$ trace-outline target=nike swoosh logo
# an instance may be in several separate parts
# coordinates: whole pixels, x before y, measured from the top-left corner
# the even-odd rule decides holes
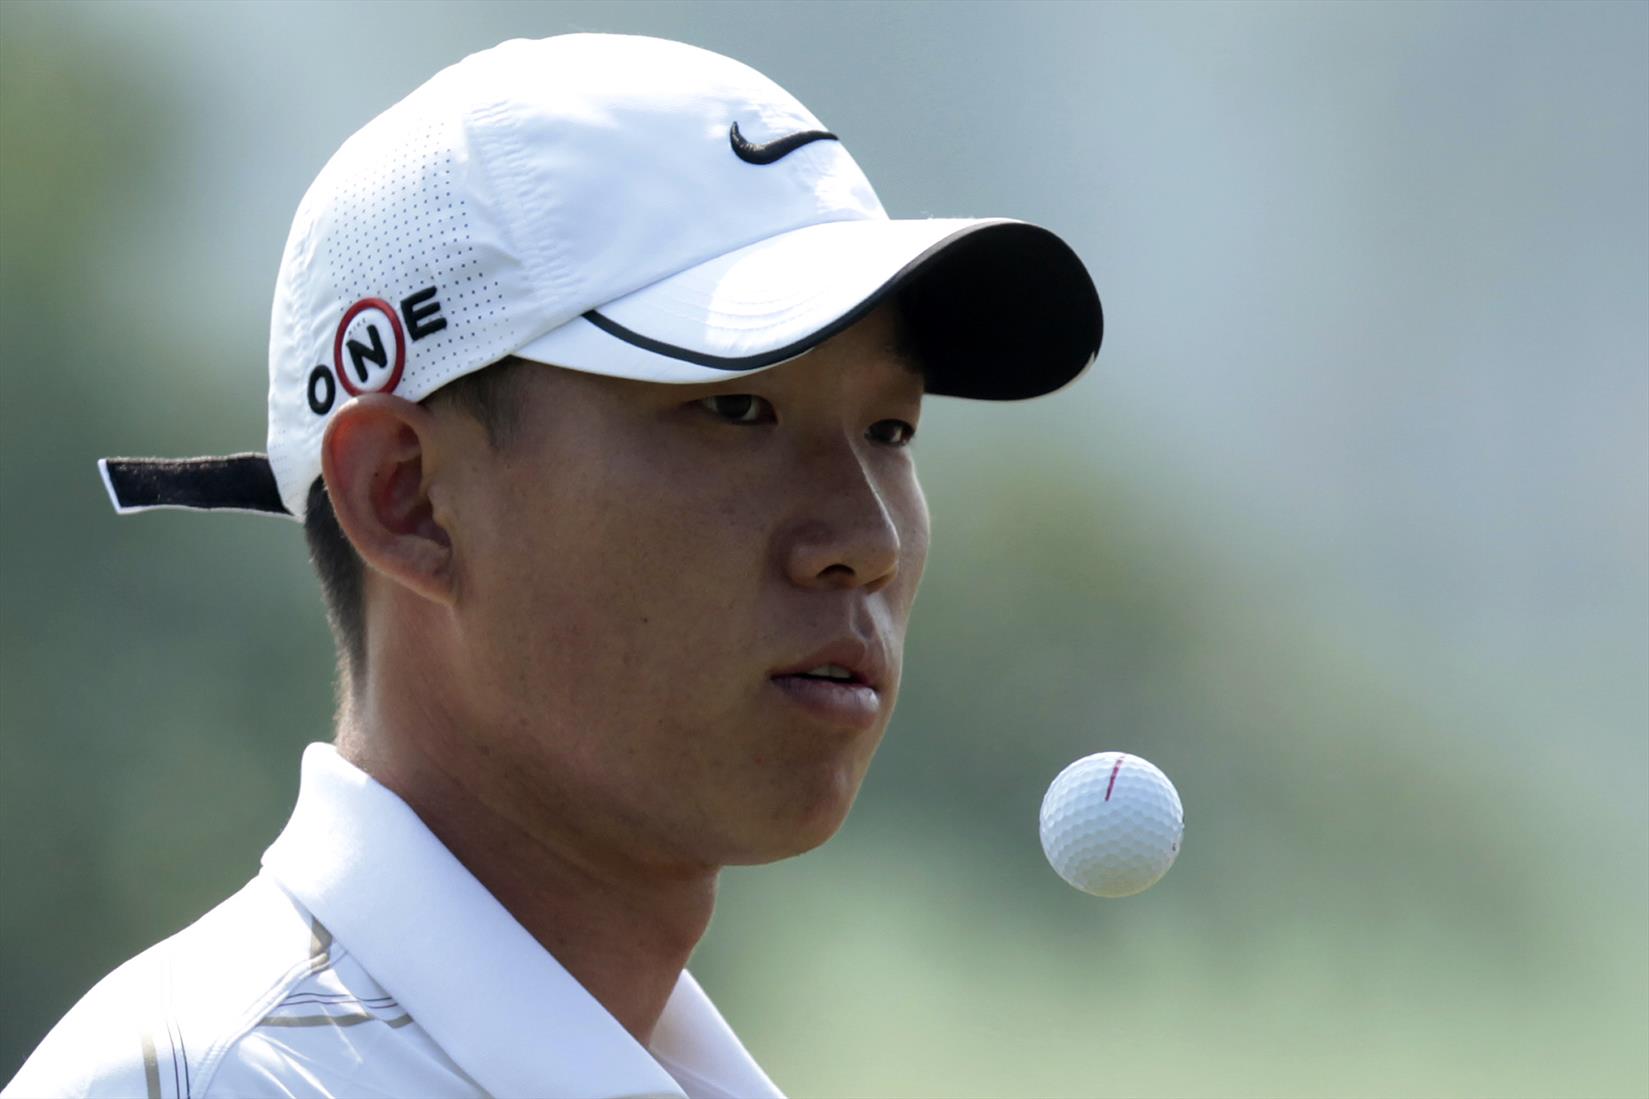
[[[749,142],[740,132],[738,124],[734,121],[730,130],[730,140],[733,151],[740,159],[748,163],[760,165],[772,164],[799,148],[816,141],[825,140],[840,140],[835,134],[820,130],[801,131],[761,144]]]

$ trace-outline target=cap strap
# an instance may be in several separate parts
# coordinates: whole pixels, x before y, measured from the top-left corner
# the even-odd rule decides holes
[[[224,510],[266,514],[291,515],[283,503],[268,458],[259,452],[225,456],[182,459],[135,458],[103,458],[97,464],[115,510],[121,514],[157,509]]]

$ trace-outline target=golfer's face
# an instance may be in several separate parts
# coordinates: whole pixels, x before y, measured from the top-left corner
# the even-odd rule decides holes
[[[485,751],[526,810],[562,820],[590,841],[670,862],[752,863],[804,850],[825,840],[845,817],[891,714],[898,691],[903,643],[929,540],[928,516],[907,440],[921,412],[922,379],[895,351],[893,317],[880,310],[796,361],[712,385],[672,386],[622,381],[551,368],[529,373],[519,441],[495,454],[479,448],[455,542],[468,677],[486,690]],[[825,663],[845,666],[852,683],[803,676]]]

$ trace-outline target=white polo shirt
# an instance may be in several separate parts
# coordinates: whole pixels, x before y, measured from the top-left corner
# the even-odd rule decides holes
[[[691,976],[684,970],[645,1049],[479,884],[399,798],[321,743],[304,753],[300,794],[291,821],[262,859],[263,870],[247,886],[189,927],[124,964],[95,986],[56,1026],[0,1095],[20,1099],[63,1095],[216,1099],[245,1096],[548,1097],[688,1096],[725,1099],[780,1096]]]

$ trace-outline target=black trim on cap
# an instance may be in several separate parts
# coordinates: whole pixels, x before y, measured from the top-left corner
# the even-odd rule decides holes
[[[230,510],[291,516],[282,501],[268,458],[259,452],[225,456],[182,459],[134,458],[104,458],[98,464],[112,502],[118,513],[167,508],[198,510]]]
[[[1103,338],[1103,309],[1089,274],[1073,250],[1051,231],[1021,222],[1000,221],[968,226],[929,247],[853,308],[820,329],[783,347],[749,356],[718,356],[663,342],[634,331],[591,309],[582,317],[607,334],[643,350],[696,365],[735,372],[759,370],[796,357],[858,321],[888,297],[897,293],[927,375],[929,393],[993,400],[1022,399],[1053,391],[1076,377],[1095,358]]]
[[[748,356],[717,356],[670,344],[638,333],[593,310],[583,314],[584,319],[611,336],[637,347],[669,358],[736,373],[762,369],[798,356],[850,325],[867,312],[879,301],[884,291],[880,290],[864,302],[830,324],[788,345],[772,350]]]

